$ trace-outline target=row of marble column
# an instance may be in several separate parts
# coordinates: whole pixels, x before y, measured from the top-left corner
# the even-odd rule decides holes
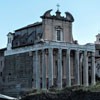
[[[36,89],[40,89],[40,66],[42,66],[42,89],[47,89],[46,74],[46,64],[45,51],[43,48],[42,53],[42,65],[40,65],[39,57],[38,52],[39,51],[34,51],[34,55],[33,56],[35,55],[35,61],[32,62],[36,65],[32,65],[35,66],[34,69],[33,68],[35,74],[34,75],[35,79],[34,77],[35,87]],[[48,86],[49,88],[54,85],[53,70],[53,48],[49,48],[48,51],[48,61],[49,59],[48,64]],[[87,53],[88,53],[87,51],[83,51],[83,57],[82,62],[83,70],[82,68],[83,72],[83,84],[84,86],[88,86],[89,84],[89,79],[87,78],[89,78],[88,74],[89,76],[88,69],[88,58]],[[57,81],[57,86],[60,90],[62,87],[62,50],[60,47],[58,50],[58,63],[57,61],[58,65],[57,72],[58,72]],[[70,54],[71,50],[70,49],[66,49],[66,86],[69,86],[67,87],[71,86],[71,69],[70,62],[71,64],[70,59]],[[75,52],[75,85],[79,85],[81,84],[80,81],[80,57],[79,59],[80,52],[81,51],[77,50]],[[91,69],[92,67],[91,71],[92,75],[91,73],[91,82],[94,86],[95,82],[95,59],[94,54],[92,51],[92,55],[91,58],[92,56],[91,60],[92,58]]]

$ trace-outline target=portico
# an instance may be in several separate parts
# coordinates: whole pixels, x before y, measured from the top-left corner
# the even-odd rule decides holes
[[[94,45],[89,44],[84,46],[75,44],[71,44],[61,43],[63,44],[59,47],[60,44],[56,42],[57,43],[53,42],[46,41],[45,40],[44,45],[42,48],[40,47],[33,51],[35,55],[34,54],[33,57],[35,56],[36,61],[37,61],[39,54],[38,56],[36,52],[42,51],[41,52],[41,56],[42,58],[40,62],[38,62],[36,66],[36,74],[35,72],[36,79],[37,89],[40,89],[40,87],[43,89],[47,89],[53,86],[57,87],[58,88],[60,89],[64,87],[63,85],[67,86],[67,87],[75,85],[89,86],[89,84],[95,85],[95,66],[94,64],[95,62],[93,54],[94,54]],[[89,75],[89,67],[90,63],[91,65],[91,75]],[[42,85],[41,87],[39,81],[41,77],[42,81]],[[91,77],[91,83],[89,83],[89,76]],[[42,74],[43,75],[38,74],[37,72],[41,72]],[[54,84],[55,79],[56,79],[56,86]],[[43,65],[42,66],[38,66],[38,65],[38,63],[40,63],[39,65]],[[71,61],[71,56],[74,59],[72,60]],[[46,62],[46,59],[48,59],[48,62]],[[90,58],[91,62],[88,61]],[[56,58],[56,60],[53,59]],[[38,70],[41,69],[43,70]],[[33,63],[35,63],[34,61]],[[66,59],[63,59],[64,58]],[[55,78],[54,77],[55,75]],[[63,81],[64,80],[66,81]]]

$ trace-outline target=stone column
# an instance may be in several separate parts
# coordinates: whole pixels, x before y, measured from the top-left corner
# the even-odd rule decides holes
[[[79,75],[80,77],[79,70],[79,51],[77,51],[79,50],[75,51],[75,83],[76,85],[80,85],[80,79]]]
[[[63,59],[63,69],[62,74],[63,72],[63,78],[66,79],[66,56],[64,54]]]
[[[67,80],[66,84],[67,86],[71,86],[71,76],[70,63],[70,50],[69,48],[66,52],[66,82]]]
[[[49,66],[48,70],[49,78],[49,89],[52,85],[53,87],[53,49],[51,48],[49,48],[49,55],[48,59],[49,63],[48,61]]]
[[[92,74],[91,72],[92,76],[91,79],[92,85],[95,85],[96,81],[95,83],[95,54],[96,53],[92,52],[92,70],[91,68],[92,72],[91,70]]]
[[[80,85],[82,85],[82,80],[83,80],[82,76],[83,70],[82,71],[83,66],[82,68],[83,64],[83,52],[80,57],[80,63],[79,67],[80,71]]]
[[[83,84],[84,86],[88,86],[88,58],[87,51],[84,51],[84,56],[83,60],[84,58],[83,63]]]
[[[46,89],[47,88],[46,83],[46,70],[45,57],[45,50],[42,50],[42,89]]]
[[[36,59],[35,50],[33,53],[33,81],[32,86],[33,84],[32,88],[36,88]]]
[[[36,59],[36,63],[35,61],[36,65],[35,68],[36,66],[36,89],[38,89],[39,91],[40,87],[40,68],[39,64],[40,66],[39,62],[39,58],[38,51],[35,51]]]
[[[62,49],[58,49],[58,73],[57,80],[58,84],[57,82],[58,85],[58,88],[61,89],[62,87]]]

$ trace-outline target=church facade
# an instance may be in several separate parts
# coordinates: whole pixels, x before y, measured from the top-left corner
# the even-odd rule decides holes
[[[45,89],[49,89],[53,86],[59,89],[61,89],[65,87],[75,86],[79,85],[84,86],[95,85],[95,45],[93,44],[80,45],[73,39],[72,30],[72,24],[74,20],[73,16],[68,12],[65,13],[65,17],[61,16],[61,12],[58,10],[56,11],[56,15],[51,15],[51,13],[49,13],[53,10],[48,10],[41,16],[42,20],[41,22],[37,22],[21,28],[17,30],[16,29],[14,33],[9,32],[7,36],[8,36],[8,40],[7,47],[8,48],[4,50],[3,58],[4,56],[4,66],[2,71],[1,80],[3,84],[2,85],[2,93],[4,93],[8,95],[14,95],[22,91],[26,91],[32,89],[38,89],[36,90]],[[0,58],[1,60],[1,55]]]

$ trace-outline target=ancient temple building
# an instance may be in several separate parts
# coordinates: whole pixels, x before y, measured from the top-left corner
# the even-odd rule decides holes
[[[93,44],[80,45],[73,39],[72,28],[72,24],[74,20],[73,16],[68,12],[65,13],[65,16],[61,16],[61,11],[57,10],[55,15],[51,15],[51,13],[49,13],[53,10],[48,10],[41,16],[42,20],[41,22],[37,22],[21,28],[14,31],[16,32],[13,33],[9,32],[7,36],[8,36],[7,50],[4,51],[4,66],[2,74],[3,83],[2,92],[9,95],[13,95],[17,93],[22,91],[26,91],[33,88],[34,89],[39,89],[37,90],[44,89],[48,89],[52,87],[53,86],[59,89],[62,89],[63,87],[67,87],[75,85],[88,86],[92,84],[93,86],[95,83],[95,45]]]

